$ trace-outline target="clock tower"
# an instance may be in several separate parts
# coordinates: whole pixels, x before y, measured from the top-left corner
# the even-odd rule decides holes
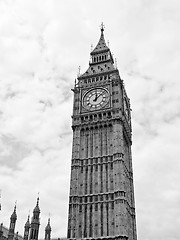
[[[74,98],[72,122],[73,138],[72,155],[71,172],[68,221],[68,239],[99,239],[136,240],[136,226],[132,163],[131,150],[131,123],[130,102],[118,70],[114,65],[113,57],[109,48],[105,43],[104,34],[104,28],[102,23],[101,30],[101,35],[98,44],[90,54],[91,58],[87,71],[78,77],[78,81],[73,88]]]

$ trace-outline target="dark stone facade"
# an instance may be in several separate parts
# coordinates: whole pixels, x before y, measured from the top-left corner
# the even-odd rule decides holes
[[[102,25],[100,40],[95,48],[91,53],[91,59],[88,70],[83,74],[79,76],[73,90],[74,96],[72,123],[73,135],[72,158],[69,204],[68,227],[68,239],[122,239],[137,240],[136,231],[135,206],[134,198],[133,177],[131,149],[132,140],[131,135],[131,116],[130,101],[127,95],[124,84],[115,65],[111,52],[104,39],[104,29]]]

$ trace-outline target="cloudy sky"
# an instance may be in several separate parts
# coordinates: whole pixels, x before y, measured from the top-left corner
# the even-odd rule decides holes
[[[180,36],[180,1],[176,0],[90,0],[0,0],[0,189],[2,189],[2,210],[0,214],[0,220],[5,226],[9,226],[9,218],[12,212],[16,199],[18,217],[16,230],[23,234],[23,227],[30,209],[31,216],[36,202],[38,192],[40,192],[41,224],[40,237],[44,238],[44,230],[50,212],[51,216],[52,237],[66,237],[72,135],[71,126],[72,102],[72,94],[71,89],[77,76],[79,66],[81,66],[81,73],[85,72],[88,66],[91,43],[95,48],[100,36],[99,26],[103,20],[105,27],[105,37],[115,58],[122,78],[125,82],[127,92],[131,100],[133,131],[133,160],[136,206],[138,240],[180,240],[180,140]]]

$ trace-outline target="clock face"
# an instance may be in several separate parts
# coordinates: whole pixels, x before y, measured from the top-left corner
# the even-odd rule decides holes
[[[101,88],[95,88],[91,90],[84,94],[83,98],[83,102],[82,103],[84,108],[90,111],[98,110],[106,106],[106,105],[109,101],[109,91],[107,89]]]

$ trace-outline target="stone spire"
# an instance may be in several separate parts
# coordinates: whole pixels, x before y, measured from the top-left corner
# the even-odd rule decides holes
[[[8,240],[13,240],[14,236],[15,228],[16,221],[17,219],[16,208],[16,203],[14,209],[14,210],[10,218],[10,225],[8,235]]]
[[[37,203],[33,211],[34,214],[36,215],[40,214],[39,201],[39,196],[37,199]]]
[[[38,240],[39,228],[40,224],[40,220],[39,215],[40,215],[39,200],[39,196],[37,199],[37,203],[33,211],[33,216],[31,222],[30,236],[29,240]]]
[[[48,220],[48,223],[45,229],[45,240],[50,240],[51,238],[51,230],[50,221],[50,217]]]
[[[88,77],[92,77],[92,76],[101,74],[102,75],[104,73],[108,73],[117,72],[117,70],[115,69],[113,57],[111,52],[109,48],[106,44],[104,36],[104,26],[102,22],[101,27],[101,33],[100,38],[97,45],[96,46],[92,52],[91,50],[90,56],[91,54],[91,59],[89,63],[89,67],[85,73],[80,75],[78,78],[78,80]]]
[[[30,221],[29,220],[30,216],[28,214],[28,218],[26,224],[25,222],[24,231],[24,239],[23,237],[24,240],[28,240],[30,227]]]
[[[109,49],[106,44],[104,36],[104,25],[102,22],[101,27],[101,35],[98,43],[94,49],[91,53],[91,55],[93,55],[101,52],[108,51]]]

